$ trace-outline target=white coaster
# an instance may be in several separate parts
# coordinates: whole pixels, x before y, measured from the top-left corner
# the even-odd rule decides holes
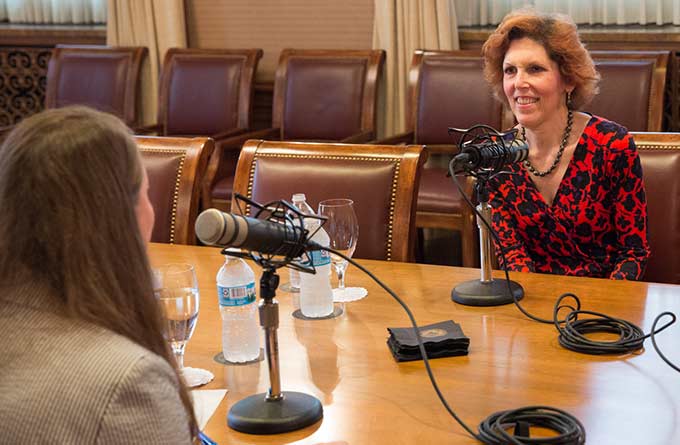
[[[203,385],[208,383],[214,379],[213,373],[205,369],[188,367],[185,367],[180,370],[181,376],[188,387],[194,387]]]
[[[336,302],[344,303],[356,301],[365,298],[367,295],[367,289],[360,287],[346,287],[343,291],[337,288],[333,289],[333,301]]]

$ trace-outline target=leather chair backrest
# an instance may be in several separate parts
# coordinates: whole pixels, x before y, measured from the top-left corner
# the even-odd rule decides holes
[[[600,90],[591,103],[585,106],[584,110],[616,122],[624,126],[630,131],[662,131],[663,102],[669,51],[592,51],[591,55],[601,76]]]
[[[447,127],[468,128],[478,124],[486,124],[500,131],[512,124],[503,121],[503,105],[494,98],[491,90],[483,75],[483,58],[477,54],[465,51],[429,51],[417,50],[414,54],[412,62],[409,93],[409,102],[407,110],[407,129],[415,131],[415,144],[455,144],[458,139],[448,134]]]
[[[72,105],[84,105],[119,116],[128,126],[135,126],[140,118],[139,102],[140,76],[142,60],[147,54],[147,49],[140,47],[95,47],[58,46],[53,51],[48,67],[45,108],[56,108]]]
[[[262,55],[262,49],[231,50],[213,49],[184,49],[172,48],[167,51],[161,76],[159,100],[159,120],[164,126],[163,135],[210,135],[236,128],[249,129],[252,112],[253,88],[254,77],[258,62]]]
[[[641,133],[631,133],[638,148],[642,167],[647,199],[649,240],[651,251],[651,256],[643,279],[647,281],[680,284],[680,215],[680,133]]]
[[[244,145],[238,163],[233,191],[262,204],[278,200],[291,200],[293,193],[305,193],[309,204],[316,210],[320,200],[335,198],[348,198],[353,200],[359,224],[359,238],[354,256],[360,258],[405,261],[412,261],[415,230],[415,205],[421,165],[424,161],[421,146],[394,146],[308,143],[302,142],[281,142],[250,140]],[[236,212],[242,207],[238,201],[232,200],[232,211]],[[252,209],[241,209],[246,213],[252,214]]]
[[[281,54],[276,75],[272,121],[274,127],[281,129],[281,140],[340,140],[364,131],[374,131],[376,126],[377,84],[384,61],[384,51],[380,50],[352,51],[348,50],[302,50],[284,49]]]
[[[175,244],[196,244],[194,226],[198,211],[201,185],[209,157],[214,147],[213,140],[208,138],[150,137],[139,137],[135,138],[140,149],[149,180],[149,197],[155,212],[155,221],[151,241]]]

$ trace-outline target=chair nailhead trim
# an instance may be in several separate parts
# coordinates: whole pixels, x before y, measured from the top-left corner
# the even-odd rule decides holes
[[[181,177],[186,157],[186,150],[180,149],[164,149],[146,148],[141,150],[141,152],[148,152],[170,154],[174,155],[178,154],[182,155],[177,169],[173,194],[172,208],[170,226],[170,238],[169,243],[174,245],[178,202]]]
[[[257,152],[254,155],[250,170],[248,183],[247,194],[248,198],[252,200],[252,191],[254,180],[254,174],[258,158],[262,157],[283,158],[312,159],[354,160],[360,160],[370,162],[395,162],[395,169],[392,181],[392,187],[390,195],[390,204],[386,245],[386,260],[390,262],[392,255],[392,238],[394,223],[394,215],[396,203],[396,197],[397,187],[400,170],[401,158],[389,158],[391,157],[379,158],[358,156],[328,155],[314,155],[310,156],[304,155],[282,154],[261,153]],[[245,210],[246,214],[250,214],[250,207],[248,204]]]
[[[678,145],[667,144],[653,144],[639,143],[639,145],[636,141],[636,148],[643,150],[679,150],[680,148]]]

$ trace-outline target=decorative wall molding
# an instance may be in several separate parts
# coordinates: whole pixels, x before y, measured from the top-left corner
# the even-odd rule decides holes
[[[0,126],[5,126],[15,124],[25,117],[41,111],[44,107],[47,67],[51,53],[51,48],[29,47],[0,47]]]
[[[105,26],[41,26],[0,24],[0,127],[15,124],[24,118],[40,111],[44,108],[47,68],[52,48],[58,44],[104,45],[106,41]]]

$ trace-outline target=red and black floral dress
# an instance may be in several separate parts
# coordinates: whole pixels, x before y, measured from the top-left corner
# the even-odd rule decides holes
[[[502,174],[490,181],[489,185],[492,210],[492,226],[498,234],[505,249],[509,270],[633,280],[641,278],[649,255],[647,236],[647,209],[640,160],[633,140],[624,127],[596,116],[592,116],[579,140],[572,159],[559,186],[552,204],[548,205],[534,184],[528,171],[519,163],[507,168],[513,174]]]

